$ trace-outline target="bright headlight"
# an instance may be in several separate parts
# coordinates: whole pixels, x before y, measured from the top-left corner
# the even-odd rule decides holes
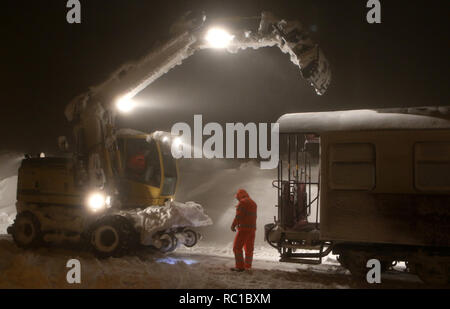
[[[104,194],[100,193],[94,193],[90,194],[87,201],[87,205],[89,208],[91,210],[95,212],[105,208],[107,200],[107,198]]]
[[[229,34],[228,32],[222,29],[218,28],[212,28],[210,29],[209,29],[206,35],[205,39],[212,48],[226,48],[230,43],[233,40],[234,36]]]
[[[126,96],[117,100],[116,105],[117,108],[120,112],[127,113],[131,111],[135,108],[136,104],[132,99]]]

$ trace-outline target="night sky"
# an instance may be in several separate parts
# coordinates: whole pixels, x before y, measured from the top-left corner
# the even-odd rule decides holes
[[[167,35],[171,24],[186,11],[200,9],[205,11],[208,16],[257,16],[264,10],[273,11],[277,16],[290,20],[298,19],[312,30],[312,37],[320,45],[332,65],[333,81],[328,93],[320,98],[301,77],[299,70],[276,47],[230,54],[225,51],[212,50],[199,52],[171,71],[141,93],[136,99],[147,103],[148,108],[120,119],[120,125],[147,131],[158,129],[169,130],[174,122],[192,120],[194,114],[203,114],[205,122],[274,122],[284,113],[291,112],[409,106],[448,105],[448,16],[447,1],[382,1],[382,24],[368,24],[365,20],[367,9],[365,0],[267,1],[206,1],[82,0],[82,25],[66,23],[66,0],[15,1],[2,1],[1,51],[2,55],[0,131],[0,150],[15,150],[27,152],[52,151],[56,149],[56,140],[59,135],[71,136],[70,125],[62,114],[67,103],[90,86],[100,83],[121,64],[142,56],[158,41]]]

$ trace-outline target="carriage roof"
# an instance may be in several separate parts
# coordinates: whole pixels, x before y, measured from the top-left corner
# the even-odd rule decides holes
[[[338,131],[355,131],[378,130],[407,130],[430,129],[450,129],[450,120],[448,108],[417,108],[415,109],[396,109],[374,110],[359,110],[337,111],[299,113],[285,114],[278,119],[280,129],[280,133],[316,133]]]

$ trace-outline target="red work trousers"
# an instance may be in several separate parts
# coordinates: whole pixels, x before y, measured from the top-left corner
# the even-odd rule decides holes
[[[250,269],[252,265],[254,247],[255,233],[255,229],[247,229],[243,230],[238,230],[238,231],[235,237],[233,248],[234,253],[235,257],[236,268],[241,269]],[[243,248],[245,252],[245,258],[244,260]]]

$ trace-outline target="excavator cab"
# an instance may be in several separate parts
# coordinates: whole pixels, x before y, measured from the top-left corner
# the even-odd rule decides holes
[[[178,174],[177,162],[173,157],[171,153],[171,146],[173,139],[169,134],[158,132],[151,134],[138,133],[136,134],[121,134],[120,131],[117,137],[119,162],[118,167],[118,172],[120,180],[119,192],[122,208],[138,208],[146,207],[150,205],[162,205],[167,201],[173,199],[177,188]]]

